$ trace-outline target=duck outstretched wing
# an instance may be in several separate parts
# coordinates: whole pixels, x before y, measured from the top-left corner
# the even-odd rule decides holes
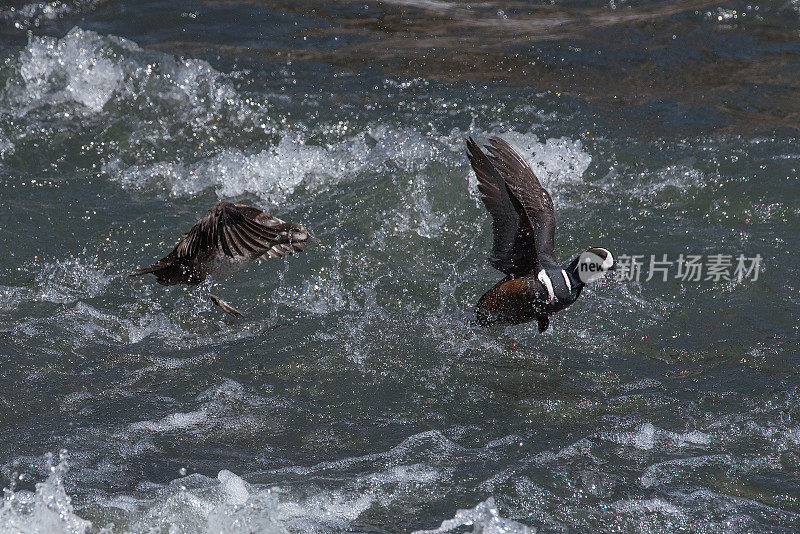
[[[204,269],[186,269],[191,265],[201,263],[207,258],[219,252],[231,258],[254,259],[278,258],[288,253],[302,250],[306,247],[311,236],[304,226],[294,223],[289,223],[253,207],[223,201],[212,207],[183,237],[169,254],[151,266],[136,269],[132,275],[156,274],[159,282],[168,285],[176,283],[198,283],[206,277]]]
[[[214,206],[197,222],[176,247],[175,251],[177,258],[190,258],[195,257],[202,252],[217,250],[232,258],[241,257],[255,258],[267,252],[278,240],[278,232],[245,216],[235,204],[223,201]]]
[[[266,228],[274,234],[270,248],[261,256],[268,258],[278,258],[287,253],[299,252],[307,246],[311,238],[310,232],[302,225],[297,223],[284,221],[277,217],[253,207],[241,204],[234,204],[245,217]]]
[[[495,268],[513,277],[522,276],[536,267],[536,251],[533,229],[526,212],[517,198],[513,195],[493,159],[483,152],[471,136],[467,141],[467,154],[478,181],[478,188],[483,202],[492,217],[493,223],[493,246],[489,262]]]
[[[515,150],[506,142],[498,138],[491,138],[486,146],[493,167],[502,178],[514,198],[518,201],[532,226],[535,245],[537,269],[549,265],[557,265],[554,249],[554,238],[556,226],[553,203],[549,194],[543,187],[533,171]]]

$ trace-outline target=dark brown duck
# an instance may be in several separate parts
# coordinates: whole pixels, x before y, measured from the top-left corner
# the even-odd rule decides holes
[[[310,237],[308,230],[300,224],[287,222],[253,207],[223,201],[212,207],[182,238],[172,252],[151,266],[137,269],[131,276],[154,274],[158,282],[164,285],[184,284],[198,285],[208,277],[220,280],[246,267],[254,261],[281,257],[286,254],[303,250],[308,244]],[[242,314],[223,300],[212,294],[210,298],[226,312],[236,317]]]
[[[577,300],[585,284],[580,271],[586,261],[595,261],[595,270],[604,271],[616,268],[615,260],[607,249],[596,247],[577,257],[562,268],[557,261],[554,250],[554,237],[556,225],[553,202],[549,194],[542,186],[532,170],[509,144],[498,138],[490,138],[485,154],[470,137],[467,141],[467,154],[478,181],[478,187],[482,199],[493,220],[493,246],[489,263],[507,275],[479,299],[476,310],[478,324],[485,325],[500,323],[516,324],[536,320],[541,333],[549,327],[549,316],[566,308]]]

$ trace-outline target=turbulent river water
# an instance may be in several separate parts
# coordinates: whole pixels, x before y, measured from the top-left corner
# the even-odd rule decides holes
[[[800,205],[800,4],[795,0],[670,0],[515,2],[386,1],[286,2],[259,0],[69,0],[13,1],[0,5],[0,483],[0,532],[540,532],[796,532],[800,527],[800,379],[798,372]],[[465,155],[464,137],[505,137],[531,164],[557,205],[557,253],[565,261],[592,245],[643,258],[642,277],[609,277],[594,284],[540,336],[534,324],[483,329],[472,323],[475,300],[502,276],[487,264],[492,230]],[[126,274],[165,255],[206,209],[222,198],[245,202],[307,225],[318,239],[300,255],[253,266],[213,288],[246,315],[238,321],[225,316],[207,300],[208,288],[165,287]],[[730,276],[682,279],[676,262],[647,281],[651,255],[674,262],[681,256],[732,257]],[[762,258],[759,275],[733,276],[739,255]]]

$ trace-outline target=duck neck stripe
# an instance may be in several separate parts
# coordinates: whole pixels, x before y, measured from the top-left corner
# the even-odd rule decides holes
[[[571,293],[572,292],[572,288],[570,280],[568,275],[566,271],[562,269],[561,272],[562,275],[569,292]]]
[[[555,295],[553,287],[552,281],[549,276],[543,268],[537,275],[538,280],[545,286],[548,292],[549,298],[549,302],[553,302],[555,299]]]

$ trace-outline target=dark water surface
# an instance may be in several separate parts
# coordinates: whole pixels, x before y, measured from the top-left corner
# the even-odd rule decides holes
[[[794,532],[800,529],[800,421],[798,249],[800,245],[800,4],[796,1],[477,2],[471,5],[441,0],[335,2],[63,0],[0,6],[0,487],[8,488],[0,507],[0,531],[5,532],[704,532]],[[563,261],[589,246],[606,246],[619,255],[761,255],[764,267],[757,280],[679,280],[601,281],[540,336],[533,325],[488,329],[471,326],[473,302],[502,275],[486,265],[491,230],[464,153],[463,137],[503,135],[530,161],[557,204],[557,249]],[[301,255],[252,267],[214,289],[247,314],[239,322],[228,319],[197,290],[128,279],[127,272],[160,258],[209,206],[220,199],[243,201],[306,224],[320,240]]]

